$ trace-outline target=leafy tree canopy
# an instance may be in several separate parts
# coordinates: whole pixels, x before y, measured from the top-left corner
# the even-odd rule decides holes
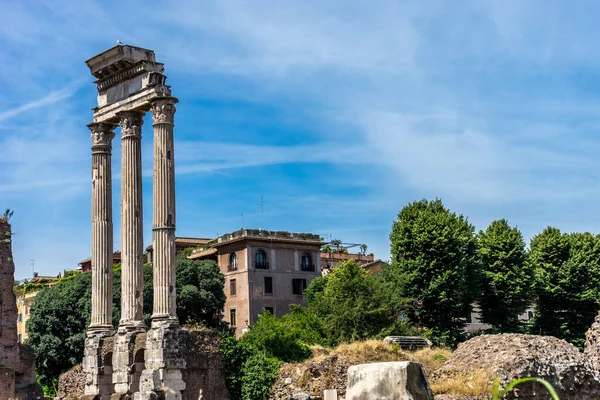
[[[600,308],[598,302],[600,295],[600,238],[589,233],[562,234],[557,228],[549,227],[531,240],[530,251],[530,262],[535,270],[536,312],[534,327],[536,333],[551,335],[565,339],[578,346],[583,347],[586,331],[592,323]]]
[[[500,332],[519,332],[518,316],[523,313],[533,300],[532,291],[534,281],[533,270],[527,262],[527,254],[524,241],[521,232],[515,227],[511,227],[505,219],[492,221],[486,231],[480,231],[478,235],[479,252],[482,266],[481,287],[482,291],[480,303],[482,321],[491,325]]]
[[[392,261],[391,273],[396,274],[399,293],[397,297],[406,299],[409,303],[406,309],[407,318],[414,323],[430,328],[439,333],[448,332],[459,335],[469,313],[472,302],[477,298],[479,267],[477,256],[477,244],[474,234],[474,228],[464,216],[455,214],[444,207],[440,199],[432,201],[420,200],[409,204],[402,209],[393,225],[390,236]]]

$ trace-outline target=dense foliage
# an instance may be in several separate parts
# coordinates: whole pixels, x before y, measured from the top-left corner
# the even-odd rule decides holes
[[[82,360],[86,329],[90,322],[91,310],[91,274],[77,274],[61,280],[58,284],[40,291],[36,296],[27,325],[29,337],[28,342],[34,349],[40,382],[49,386],[64,372]],[[177,293],[178,313],[179,321],[201,323],[210,327],[220,326],[225,300],[223,289],[224,278],[214,261],[193,261],[182,258],[177,258],[177,287],[182,289]],[[152,282],[152,266],[147,264],[144,268],[144,296],[143,309],[145,323],[149,325],[152,312],[153,291]],[[121,282],[120,265],[114,267],[113,304],[113,324],[117,327],[120,316]]]
[[[31,317],[27,324],[29,337],[27,342],[33,347],[36,358],[36,365],[39,381],[50,387],[54,386],[58,379],[58,375],[81,361],[85,336],[85,328],[89,323],[91,311],[91,274],[83,274],[72,279],[67,280],[47,289],[41,291],[36,297],[34,305],[31,310]]]
[[[224,306],[226,298],[223,289],[225,282],[225,277],[221,274],[217,263],[211,260],[195,261],[180,256],[177,260],[177,313],[180,323],[195,322],[201,321],[209,327],[216,327],[220,325],[222,320]]]
[[[600,286],[600,238],[589,233],[562,234],[557,228],[549,227],[532,239],[530,249],[530,262],[535,269],[536,313],[534,328],[535,333],[554,336],[565,339],[580,347],[584,345],[585,333],[592,323],[599,310]]]
[[[516,227],[510,227],[506,220],[502,219],[492,222],[485,231],[479,231],[478,240],[482,271],[481,278],[481,297],[479,303],[481,311],[481,320],[485,323],[492,325],[495,330],[501,332],[516,332],[520,330],[518,316],[524,312],[531,303],[534,278],[532,269],[527,261],[527,253],[522,235]]]
[[[440,200],[431,201],[421,200],[405,206],[400,212],[390,234],[392,262],[390,273],[396,276],[399,297],[405,299],[405,312],[409,320],[416,325],[429,328],[439,335],[458,333],[465,323],[478,292],[479,266],[474,228],[463,215],[458,215],[446,209]]]
[[[363,339],[376,336],[383,330],[393,324],[396,316],[392,313],[381,288],[381,281],[368,274],[354,260],[338,264],[328,276],[315,279],[307,289],[307,299],[309,310],[313,311],[320,318],[325,342],[331,345]]]

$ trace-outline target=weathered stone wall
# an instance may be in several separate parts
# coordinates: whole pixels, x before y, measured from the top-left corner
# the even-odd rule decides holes
[[[12,397],[17,397],[23,400],[30,400],[42,398],[41,389],[35,379],[35,361],[33,353],[29,347],[17,343],[17,311],[16,300],[13,292],[14,276],[14,263],[12,257],[12,241],[11,226],[5,219],[0,217],[0,400],[6,400]]]
[[[186,384],[186,388],[183,392],[183,400],[197,400],[200,398],[203,400],[226,400],[230,398],[226,387],[224,378],[221,372],[222,366],[221,356],[219,350],[219,336],[215,332],[205,331],[196,331],[189,333],[187,342],[185,346],[188,350],[186,353],[186,368],[183,372],[183,379]]]
[[[180,345],[184,350],[186,365],[186,369],[182,371],[183,379],[186,384],[186,389],[182,392],[183,400],[228,400],[229,398],[224,379],[221,373],[222,362],[219,350],[219,337],[217,333],[209,331],[194,331],[186,333],[186,341]],[[58,399],[78,399],[83,395],[85,380],[85,375],[80,366],[76,366],[60,376],[58,387]],[[139,355],[139,351],[145,351],[146,333],[139,333],[135,338],[134,353]],[[107,338],[102,349],[103,359],[111,359],[110,355],[113,351],[113,341]]]

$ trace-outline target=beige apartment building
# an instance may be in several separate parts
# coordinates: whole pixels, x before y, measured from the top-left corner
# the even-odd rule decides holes
[[[36,296],[43,286],[51,286],[56,284],[60,278],[61,275],[55,276],[40,276],[35,272],[33,278],[28,282],[33,285],[24,285],[20,288],[14,290],[16,301],[18,315],[17,318],[17,325],[18,343],[23,343],[28,337],[28,332],[26,324],[30,317],[30,310]]]
[[[324,244],[318,235],[299,233],[278,232],[259,230],[240,230],[213,240],[205,249],[194,252],[189,258],[194,259],[213,259],[217,261],[221,271],[225,276],[225,292],[227,300],[225,306],[225,320],[235,327],[237,337],[241,336],[257,319],[266,310],[279,317],[289,312],[291,304],[305,305],[303,292],[313,279],[321,275],[320,247]]]

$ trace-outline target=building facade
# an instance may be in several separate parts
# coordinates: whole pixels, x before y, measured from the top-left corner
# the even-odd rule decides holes
[[[320,253],[321,264],[321,270],[326,274],[339,263],[352,260],[362,266],[375,262],[374,254],[344,253],[333,251],[324,251]]]
[[[175,240],[175,244],[176,254],[188,248],[194,248],[206,246],[210,241],[215,240],[211,238],[198,238],[180,237],[176,237]],[[146,249],[147,257],[147,263],[153,263],[154,253],[153,245],[149,245]]]
[[[321,258],[320,249],[323,243],[318,235],[256,230],[242,230],[220,237],[206,249],[192,254],[191,259],[215,259],[225,277],[225,289],[226,299],[224,319],[236,330],[236,336],[240,337],[257,319],[266,310],[279,317],[289,312],[291,304],[305,305],[303,292],[313,279],[321,275]]]
[[[23,343],[28,337],[28,332],[26,324],[30,317],[30,311],[36,296],[43,287],[55,285],[59,280],[61,276],[40,276],[35,272],[33,278],[26,284],[20,285],[14,292],[16,298],[17,312],[17,329],[18,343]]]
[[[87,273],[92,271],[92,259],[90,258],[86,258],[88,259],[82,260],[79,264],[79,268],[77,269],[82,271],[80,272]],[[113,265],[116,264],[120,264],[122,259],[120,251],[115,251],[113,254]]]

